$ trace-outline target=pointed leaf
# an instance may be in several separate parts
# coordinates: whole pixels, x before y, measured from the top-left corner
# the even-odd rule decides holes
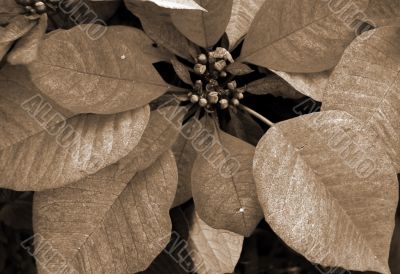
[[[172,152],[165,153],[147,169],[136,174],[132,180],[126,178],[126,172],[123,177],[118,177],[118,165],[111,166],[101,171],[90,180],[58,189],[36,193],[34,201],[34,230],[41,237],[41,241],[36,240],[36,247],[39,251],[36,257],[41,257],[40,245],[48,244],[65,260],[47,260],[45,265],[40,265],[39,274],[48,273],[46,269],[53,273],[60,270],[64,264],[80,273],[134,273],[146,269],[168,242],[171,228],[169,211],[176,190],[177,180],[177,172]],[[112,184],[107,180],[111,175],[115,177]]]
[[[40,44],[43,38],[46,31],[47,25],[47,15],[43,14],[40,18],[37,25],[33,27],[27,35],[18,40],[12,52],[8,55],[7,59],[10,64],[15,65],[22,64],[20,65],[25,65],[30,63],[37,58],[39,51]]]
[[[179,205],[184,203],[192,198],[191,179],[192,168],[195,160],[197,156],[197,152],[194,148],[192,144],[193,140],[189,138],[192,137],[199,129],[201,124],[197,123],[193,118],[182,127],[181,132],[174,144],[173,143],[172,150],[176,160],[178,171],[178,184],[177,191],[173,205],[174,208]]]
[[[68,30],[56,31],[43,41],[38,59],[28,66],[34,83],[44,94],[65,108],[75,113],[95,113],[106,114],[124,111],[143,106],[167,91],[168,86],[158,74],[152,63],[154,61],[151,52],[153,48],[149,39],[138,29],[122,26],[104,27],[100,25],[84,25]],[[88,32],[97,30],[96,34],[103,34],[95,40]]]
[[[193,59],[190,54],[191,51],[196,51],[195,45],[191,42],[175,28],[170,17],[170,11],[154,5],[138,5],[137,1],[125,0],[127,8],[134,14],[139,17],[143,28],[146,34],[160,46],[165,48],[174,54],[193,62]]]
[[[11,19],[17,15],[24,13],[24,9],[21,5],[17,4],[15,0],[2,0],[2,4],[0,6],[0,26],[9,23]]]
[[[214,228],[228,230],[248,237],[253,231],[262,217],[262,213],[256,196],[255,187],[252,175],[252,161],[254,153],[254,147],[239,139],[221,131],[209,124],[206,128],[207,132],[203,137],[204,142],[209,141],[208,149],[204,151],[200,151],[193,165],[191,178],[192,184],[192,192],[198,214],[206,223]]]
[[[355,21],[363,12],[355,13],[350,19],[348,15],[356,6],[357,11],[363,11],[369,1],[356,0],[346,7],[341,4],[332,9],[331,1],[309,0],[266,0],[253,21],[242,49],[240,60],[276,70],[288,72],[300,72],[307,73],[324,71],[336,65],[340,58],[345,48],[355,38],[355,32],[348,21]],[[345,11],[347,17],[342,20],[342,15]]]
[[[171,15],[172,21],[176,28],[190,40],[201,47],[206,48],[214,46],[223,35],[231,14],[233,0],[197,0],[195,1],[207,10],[207,12],[203,11],[188,11],[190,10],[173,11]]]
[[[284,98],[298,99],[304,97],[304,96],[280,77],[276,75],[267,75],[265,77],[250,83],[246,86],[246,91],[253,94],[257,95],[261,95],[270,94],[277,97],[280,96]]]
[[[177,117],[177,115],[183,115],[187,112],[185,108],[172,106],[174,107],[166,107],[161,110],[155,110],[151,112],[148,124],[141,138],[139,143],[130,154],[135,155],[135,157],[126,161],[121,160],[121,164],[125,164],[127,166],[133,166],[138,171],[140,171],[147,168],[165,152],[169,149],[178,137],[180,126],[178,119],[167,119],[167,117]]]
[[[374,141],[373,134],[363,129],[364,125],[345,112],[329,111],[305,115],[282,122],[269,129],[257,146],[254,158],[254,178],[256,182],[258,195],[267,222],[284,242],[312,262],[327,266],[338,266],[351,270],[365,271],[370,270],[389,274],[388,261],[390,242],[394,226],[394,218],[398,200],[398,186],[396,174],[382,146]]]
[[[366,40],[362,36],[351,44],[332,74],[325,92],[322,108],[325,110],[337,109],[346,111],[361,120],[365,122],[367,127],[374,130],[379,138],[384,142],[387,152],[392,159],[398,171],[400,171],[400,63],[400,48],[397,46],[400,42],[400,27],[385,27],[375,30],[372,35],[364,33],[369,36]]]
[[[154,4],[158,5],[158,6],[170,9],[180,9],[197,10],[201,10],[205,11],[206,10],[195,1],[193,0],[139,0],[139,1],[156,3]]]
[[[14,17],[6,27],[0,29],[0,43],[3,43],[12,42],[18,39],[23,36],[27,33],[35,26],[36,22],[37,21],[31,20],[25,16],[21,15],[18,16]]]
[[[239,0],[233,0],[232,13],[228,24],[226,30],[227,35],[229,42],[229,48],[230,50],[234,49],[241,40],[247,33],[254,18],[256,14],[266,0],[245,0],[247,1]]]
[[[324,91],[328,82],[329,77],[331,73],[331,70],[326,71],[317,73],[289,73],[278,71],[271,70],[275,73],[281,77],[299,92],[317,101],[322,101]]]
[[[206,224],[198,215],[195,211],[193,206],[179,211],[178,218],[179,222],[185,224],[188,233],[187,244],[189,250],[194,264],[194,268],[198,274],[216,274],[233,273],[241,253],[244,237],[235,233],[225,230],[219,229],[215,229]]]
[[[148,107],[113,115],[102,116],[90,114],[79,115],[69,119],[71,114],[64,111],[31,88],[22,67],[16,66],[5,66],[0,72],[0,84],[6,88],[0,93],[0,121],[4,128],[0,133],[0,164],[1,186],[19,190],[38,190],[60,186],[80,179],[118,160],[128,154],[138,143],[148,121],[149,113]]]
[[[240,62],[236,62],[229,64],[226,69],[228,72],[234,75],[245,75],[250,73],[254,71],[253,69],[252,69],[247,65]]]
[[[179,78],[180,79],[185,83],[191,85],[193,85],[188,68],[180,62],[175,58],[172,58],[171,61],[171,65],[172,63],[175,72]]]

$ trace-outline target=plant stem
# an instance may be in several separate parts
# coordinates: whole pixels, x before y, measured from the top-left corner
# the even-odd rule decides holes
[[[253,110],[243,105],[238,105],[240,106],[238,107],[247,112],[251,115],[255,117],[269,126],[272,127],[274,126],[274,123],[269,120],[260,114]]]

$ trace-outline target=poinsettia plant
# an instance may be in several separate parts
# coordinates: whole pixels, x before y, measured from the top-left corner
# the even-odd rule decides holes
[[[97,18],[107,18],[118,8],[119,1],[83,1],[102,15],[91,21],[67,16],[82,5],[81,1],[38,1],[9,0],[0,9],[1,91],[0,186],[19,191],[34,191],[33,220],[36,248],[34,252],[39,273],[131,273],[144,271],[164,249],[173,235],[170,211],[193,199],[194,207],[185,207],[177,220],[188,227],[188,244],[197,273],[232,273],[240,255],[244,237],[249,237],[263,218],[286,244],[313,263],[355,270],[389,273],[388,260],[398,198],[397,174],[400,169],[400,24],[400,1],[351,1],[350,5],[323,0],[125,0],[121,9],[127,8],[140,22],[140,28],[116,23],[107,27],[97,22]],[[307,111],[295,110],[298,117],[275,123],[252,108],[247,98],[257,100],[266,94],[319,101],[323,107]],[[69,18],[71,23],[47,25],[47,18]]]

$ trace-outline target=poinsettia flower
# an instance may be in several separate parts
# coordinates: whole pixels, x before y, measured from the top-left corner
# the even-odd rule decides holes
[[[217,251],[213,263],[208,263],[212,273],[232,272],[240,252],[243,236],[249,236],[263,217],[286,243],[314,263],[358,270],[372,270],[389,273],[387,261],[398,191],[396,171],[398,140],[387,136],[385,128],[398,133],[398,111],[391,116],[385,110],[397,108],[398,49],[389,45],[399,40],[399,29],[387,27],[354,39],[356,34],[326,1],[254,0],[248,2],[231,0],[185,1],[154,0],[144,1],[125,0],[125,4],[140,20],[144,31],[133,27],[92,25],[52,32],[43,40],[37,58],[26,67],[6,65],[0,70],[4,116],[0,116],[7,130],[1,133],[1,186],[18,190],[34,190],[34,228],[40,237],[36,242],[39,273],[64,271],[120,273],[131,273],[145,270],[169,242],[172,226],[168,210],[193,198],[196,210],[186,214],[190,228],[192,247],[206,253],[204,244]],[[270,89],[276,86],[282,87],[282,79],[269,72],[274,71],[303,93],[320,100],[327,111],[304,115],[275,124],[245,104],[245,96],[278,92]],[[344,76],[346,70],[361,69],[368,77],[376,62],[392,73],[380,95],[385,99],[385,108],[364,88],[355,97],[368,101],[373,107],[348,110],[345,106],[348,102],[332,95],[335,91],[356,88],[363,84],[356,80],[334,80]],[[374,60],[365,67],[356,62],[350,66],[343,52],[351,42],[347,52],[366,44],[370,51],[361,53],[359,59]],[[164,63],[177,74],[178,81],[170,81],[156,66]],[[376,39],[389,40],[379,60],[375,59]],[[366,125],[371,108],[376,113],[386,112],[385,123],[377,119]],[[376,18],[383,16],[364,1],[356,1],[360,10],[373,10]],[[279,95],[290,97],[299,95],[293,88],[284,85]],[[247,76],[256,71],[266,72],[261,79],[247,83]],[[59,259],[46,260],[46,247],[49,243]],[[225,264],[214,263],[221,260],[228,247],[232,260]],[[199,239],[195,233],[203,233],[209,237]],[[103,33],[95,40],[91,39],[95,33]],[[223,234],[225,240],[213,243]]]

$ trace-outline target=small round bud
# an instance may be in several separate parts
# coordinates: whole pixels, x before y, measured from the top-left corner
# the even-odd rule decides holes
[[[231,98],[231,102],[233,106],[238,106],[240,103],[238,99],[237,98],[233,98],[232,100]]]
[[[218,92],[212,91],[214,92],[210,92],[207,96],[208,102],[211,104],[215,104],[217,103],[219,98],[218,97]]]
[[[228,83],[227,86],[230,90],[235,90],[237,86],[237,85],[236,81],[232,81]]]
[[[221,60],[219,61],[218,61],[214,63],[214,67],[217,71],[221,71],[226,67],[226,63],[225,60]]]
[[[190,92],[187,94],[188,98],[190,98],[193,94],[194,93]]]
[[[195,65],[194,68],[195,73],[199,75],[203,75],[206,71],[206,69],[207,69],[205,65],[201,64],[200,65],[199,63]]]
[[[191,95],[190,100],[191,104],[192,102],[193,104],[198,102],[199,100],[199,99],[198,95]]]
[[[25,6],[24,8],[26,12],[33,14],[36,13],[35,9],[30,6]]]
[[[223,78],[227,77],[227,75],[226,71],[221,71],[219,75],[219,76]]]
[[[236,93],[235,95],[235,99],[236,98],[239,100],[243,99],[244,96],[243,93]]]
[[[207,99],[203,98],[202,97],[199,101],[199,105],[202,107],[208,106],[207,105],[208,103]]]
[[[43,2],[39,1],[40,2],[36,2],[34,5],[34,7],[37,13],[42,14],[46,12],[47,8],[45,4]]]
[[[239,93],[244,93],[245,91],[245,86],[243,87],[237,88],[235,91]]]
[[[227,99],[221,99],[219,102],[221,109],[225,109],[228,108],[229,104]]]
[[[208,63],[207,62],[207,56],[204,54],[200,54],[197,59],[199,63],[204,64]]]

